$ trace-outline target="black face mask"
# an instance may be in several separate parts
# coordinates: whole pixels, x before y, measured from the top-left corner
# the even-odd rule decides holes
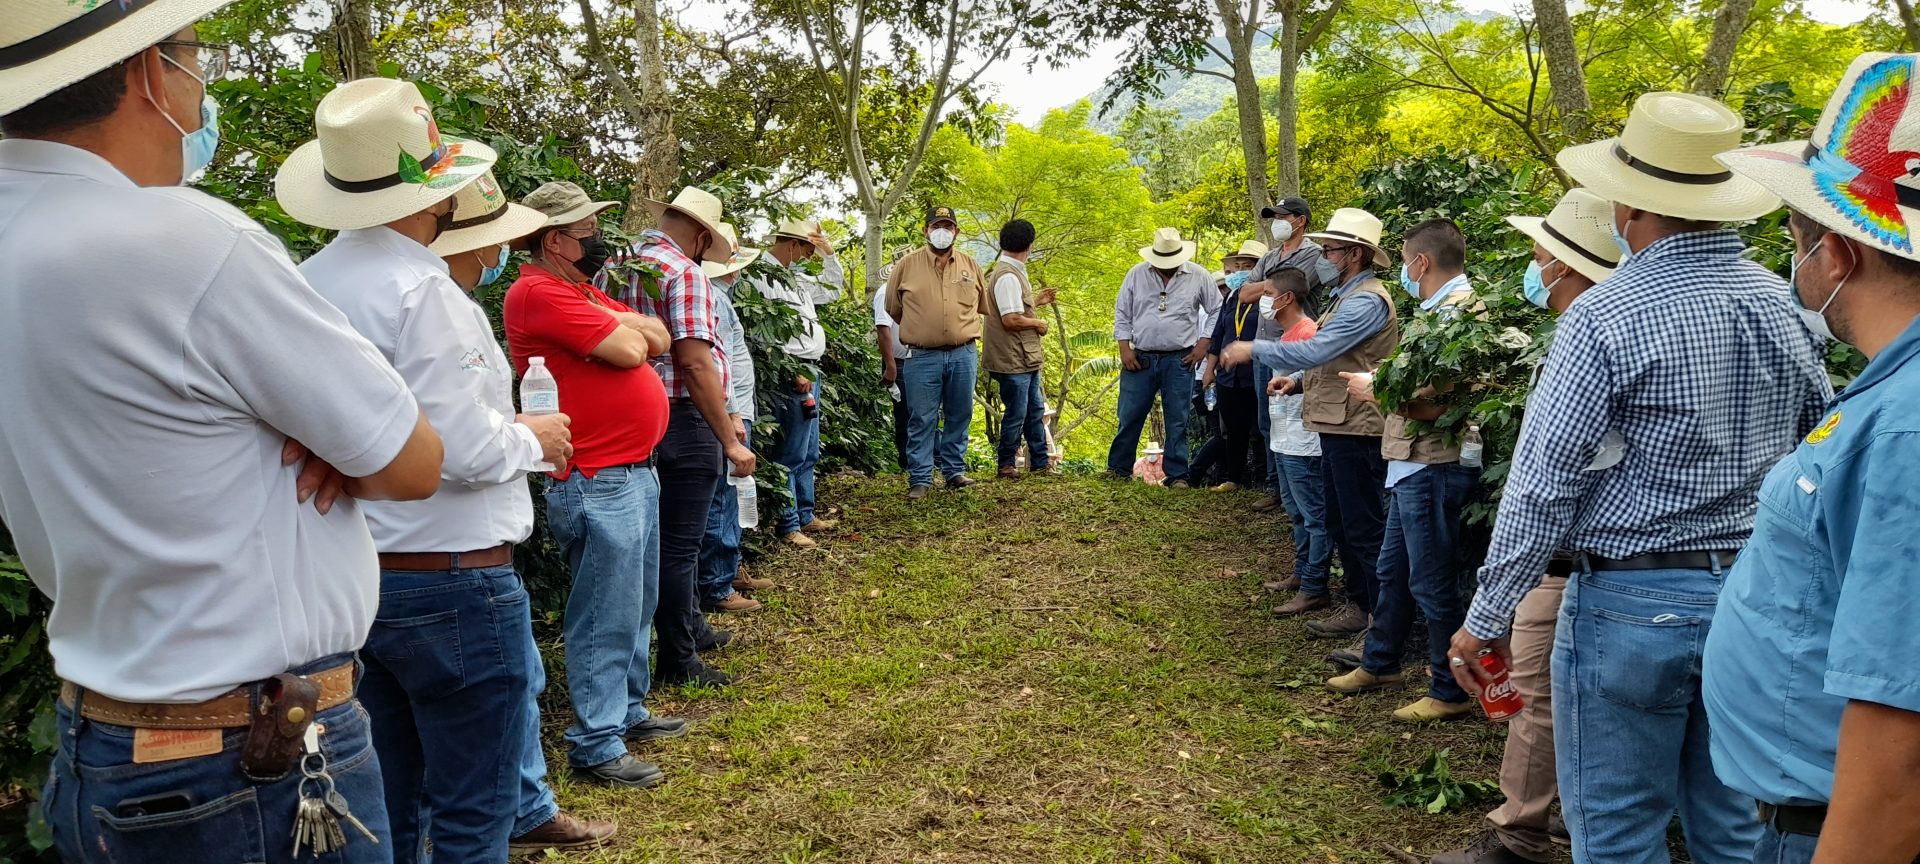
[[[572,265],[587,279],[591,279],[602,270],[610,256],[610,249],[603,236],[597,233],[591,237],[583,239],[574,237],[583,250],[580,257]]]
[[[428,242],[428,246],[450,229],[454,221],[454,209],[450,208],[446,211],[435,215],[435,224],[432,238]]]

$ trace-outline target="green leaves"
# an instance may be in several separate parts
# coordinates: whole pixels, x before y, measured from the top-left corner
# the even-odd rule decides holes
[[[1457,781],[1451,775],[1449,764],[1450,750],[1444,748],[1433,752],[1416,768],[1410,771],[1391,771],[1382,773],[1378,779],[1389,791],[1385,803],[1395,807],[1418,807],[1433,815],[1452,809],[1491,803],[1500,798],[1498,783],[1489,780]]]

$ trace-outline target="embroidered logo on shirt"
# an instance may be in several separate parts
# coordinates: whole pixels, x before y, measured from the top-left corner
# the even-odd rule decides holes
[[[461,371],[489,370],[490,365],[484,353],[478,349],[471,349],[461,357],[460,364]]]
[[[1814,430],[1808,434],[1805,440],[1810,445],[1818,445],[1827,440],[1835,430],[1841,421],[1842,413],[1837,410]]]

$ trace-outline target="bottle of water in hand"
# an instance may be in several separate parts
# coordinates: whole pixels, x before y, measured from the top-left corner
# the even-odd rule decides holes
[[[753,476],[742,477],[729,475],[727,480],[734,488],[737,501],[739,526],[743,529],[755,529],[759,522],[756,481]]]
[[[522,377],[520,390],[521,412],[527,415],[545,415],[559,413],[559,396],[556,381],[546,366],[544,356],[529,357],[529,365]],[[557,472],[560,467],[543,461],[538,467],[543,471]]]

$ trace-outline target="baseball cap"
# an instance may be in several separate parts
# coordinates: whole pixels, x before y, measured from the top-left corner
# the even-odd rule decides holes
[[[1275,205],[1264,208],[1261,212],[1261,218],[1270,219],[1280,215],[1295,216],[1311,216],[1311,211],[1309,205],[1304,199],[1297,197],[1288,197],[1280,200]]]
[[[945,206],[934,206],[927,212],[926,225],[930,226],[940,221],[946,221],[958,224],[952,209]]]

